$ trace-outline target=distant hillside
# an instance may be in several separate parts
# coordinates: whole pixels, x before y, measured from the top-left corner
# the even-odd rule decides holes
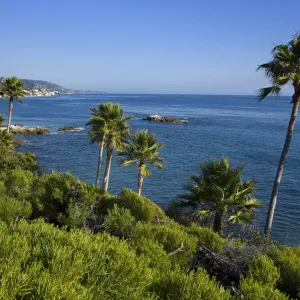
[[[36,88],[45,88],[49,90],[60,90],[58,91],[65,90],[65,89],[63,86],[53,83],[46,81],[40,80],[22,79],[20,80],[22,80],[24,84],[24,88],[27,90],[30,90]]]
[[[44,88],[48,90],[56,90],[60,91],[67,90],[67,89],[60,85],[46,81],[40,80],[24,79],[20,79],[23,81],[24,85],[24,89],[26,90],[39,89]],[[0,77],[0,83],[4,78],[6,77]]]
[[[46,81],[41,80],[25,79],[20,79],[22,80],[24,84],[24,89],[29,93],[26,95],[41,96],[45,94],[54,94],[51,92],[55,92],[55,94],[66,94],[64,93],[71,94],[103,94],[104,92],[85,90],[77,90],[69,89],[57,84]],[[0,77],[0,82],[3,81],[5,77]]]

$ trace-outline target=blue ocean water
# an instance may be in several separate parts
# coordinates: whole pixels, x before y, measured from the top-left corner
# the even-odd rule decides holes
[[[199,162],[224,155],[229,157],[234,164],[245,164],[244,179],[255,179],[257,187],[256,196],[266,204],[257,214],[259,227],[263,227],[277,165],[282,148],[290,115],[291,106],[289,97],[270,98],[258,104],[254,96],[155,95],[63,95],[55,97],[26,98],[23,105],[16,103],[14,107],[12,124],[21,123],[27,126],[39,126],[49,128],[53,134],[42,136],[23,136],[26,143],[20,150],[36,152],[39,163],[44,171],[56,170],[62,172],[69,171],[86,182],[93,183],[95,178],[97,159],[97,146],[88,144],[87,131],[58,133],[57,128],[67,125],[83,128],[89,116],[89,108],[102,101],[111,101],[120,103],[124,108],[126,113],[135,117],[130,121],[133,130],[144,128],[156,133],[159,141],[165,144],[160,155],[166,158],[164,171],[153,169],[153,175],[144,181],[143,194],[164,207],[179,193],[183,193],[183,187],[187,182],[187,174],[199,171]],[[281,185],[272,234],[273,238],[292,245],[300,244],[300,191],[299,187],[300,151],[300,119],[296,126]],[[136,190],[137,174],[135,167],[120,167],[120,157],[114,156],[109,189],[112,193],[117,193],[125,186]],[[182,125],[146,122],[141,119],[148,114],[161,114],[189,120],[189,125]],[[0,111],[7,115],[7,102],[2,100],[0,104]]]

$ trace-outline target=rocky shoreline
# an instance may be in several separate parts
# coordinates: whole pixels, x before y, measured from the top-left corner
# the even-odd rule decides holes
[[[186,124],[190,123],[186,120],[180,120],[173,117],[166,116],[162,116],[158,114],[154,114],[156,115],[150,115],[142,119],[145,120],[155,122],[169,123],[180,124]]]
[[[26,127],[23,125],[19,124],[15,124],[10,127],[10,131],[12,134],[27,135],[38,135],[49,134],[50,132],[50,130],[46,128],[36,127]],[[7,130],[7,126],[3,125],[5,126],[0,127],[0,130]]]

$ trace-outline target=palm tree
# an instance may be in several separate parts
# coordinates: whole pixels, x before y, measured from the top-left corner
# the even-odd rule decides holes
[[[158,144],[157,140],[154,134],[149,134],[147,130],[139,130],[134,135],[130,136],[130,140],[128,144],[124,144],[124,151],[118,154],[127,158],[120,161],[123,166],[127,166],[131,164],[137,165],[138,169],[138,194],[141,195],[142,188],[144,177],[151,175],[151,171],[148,169],[147,164],[154,166],[161,169],[163,168],[162,162],[164,162],[164,158],[158,156],[159,154],[158,150],[164,146],[163,144]]]
[[[178,196],[177,206],[182,207],[190,207],[204,215],[213,217],[213,230],[222,235],[224,222],[229,223],[234,223],[243,224],[251,222],[253,218],[252,210],[262,204],[252,196],[255,189],[254,182],[250,180],[242,182],[241,176],[244,166],[239,166],[234,169],[227,158],[222,158],[219,160],[213,160],[200,164],[201,175],[193,174],[189,176],[191,181],[186,187],[186,193]]]
[[[18,100],[20,103],[24,103],[21,97],[25,97],[26,93],[23,88],[23,82],[16,77],[15,76],[13,77],[9,77],[4,79],[4,80],[1,84],[0,92],[3,94],[3,98],[9,99],[9,109],[8,122],[7,131],[9,132],[10,130],[12,114],[13,107],[13,103],[14,99]]]
[[[107,118],[105,140],[105,146],[107,151],[107,155],[105,172],[103,182],[103,188],[106,193],[108,186],[111,166],[114,148],[115,149],[120,152],[123,148],[123,147],[126,142],[125,140],[129,137],[129,132],[130,126],[128,122],[133,116],[124,116],[124,112],[123,108],[121,108],[119,104],[106,103],[107,107]]]
[[[264,99],[269,95],[273,94],[278,95],[280,92],[283,86],[291,85],[293,86],[292,109],[284,145],[279,162],[273,186],[265,228],[265,235],[270,235],[276,204],[280,184],[283,173],[284,165],[286,160],[290,145],[294,128],[300,101],[300,35],[296,35],[288,44],[281,44],[273,48],[272,53],[272,60],[264,64],[259,65],[258,69],[262,69],[265,73],[266,77],[270,80],[271,84],[270,86],[259,90],[258,99],[260,101]]]
[[[107,132],[108,134],[107,126],[110,108],[111,104],[109,103],[101,103],[100,105],[99,103],[97,108],[92,108],[90,109],[91,113],[90,119],[86,124],[86,126],[90,126],[91,128],[88,133],[90,138],[90,141],[92,144],[96,142],[99,144],[99,149],[96,180],[95,184],[97,185],[99,184],[101,165],[102,163],[103,151],[105,144],[105,139]]]

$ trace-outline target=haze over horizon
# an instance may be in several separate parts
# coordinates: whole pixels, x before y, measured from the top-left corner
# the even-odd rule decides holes
[[[228,2],[219,0],[203,3],[195,0],[185,1],[133,1],[95,1],[83,2],[54,0],[50,2],[30,1],[2,2],[0,14],[0,24],[3,29],[0,56],[0,76],[16,76],[23,78],[45,80],[60,84],[68,88],[98,90],[110,93],[231,94],[251,94],[268,83],[261,72],[256,72],[257,65],[270,60],[270,51],[274,44],[288,41],[300,27],[297,23],[300,1],[291,0],[288,6],[277,0],[253,1],[246,3],[235,0]],[[290,90],[284,90],[283,94],[289,94]]]

